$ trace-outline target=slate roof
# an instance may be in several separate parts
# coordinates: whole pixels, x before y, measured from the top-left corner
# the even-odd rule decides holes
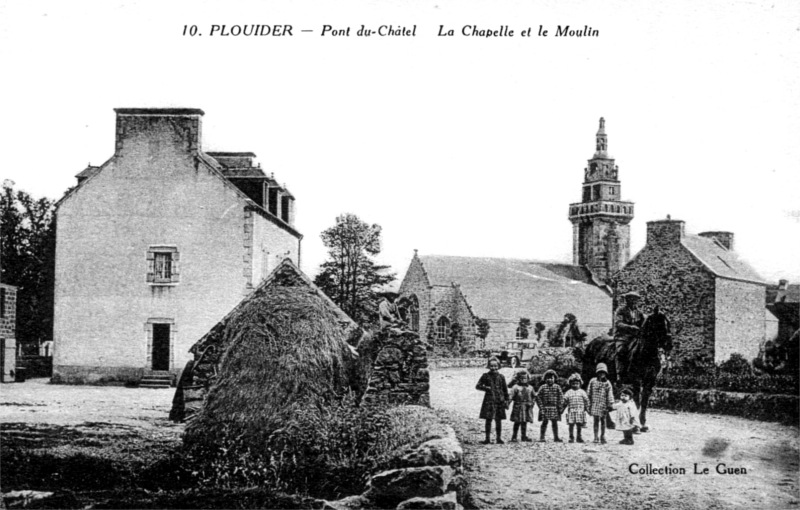
[[[612,300],[604,290],[594,284],[588,270],[579,266],[540,261],[498,258],[486,258],[432,255],[419,257],[431,285],[444,285],[459,284],[462,292],[476,316],[487,319],[502,319],[516,321],[525,316],[535,322],[561,322],[566,313],[575,313],[581,325],[596,324],[611,324]]]
[[[681,240],[682,244],[702,263],[715,275],[722,278],[752,282],[767,285],[761,276],[757,274],[755,270],[744,261],[740,259],[734,251],[726,249],[715,240],[695,235],[687,234]]]

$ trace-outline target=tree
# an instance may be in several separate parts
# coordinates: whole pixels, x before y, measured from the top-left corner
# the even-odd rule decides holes
[[[54,201],[47,198],[35,199],[25,191],[14,189],[14,181],[5,180],[0,197],[0,215],[2,223],[2,234],[0,238],[0,281],[18,287],[17,302],[17,339],[24,345],[35,345],[38,341],[52,339],[55,253]]]
[[[372,258],[381,252],[381,228],[378,224],[369,225],[353,214],[338,215],[334,226],[322,232],[321,236],[323,243],[328,250],[329,259],[320,266],[320,271],[314,281],[339,307],[359,324],[366,325],[375,322],[377,318],[377,290],[395,280],[395,273],[386,273],[390,266],[377,265]]]
[[[490,325],[488,320],[478,317],[476,317],[474,322],[477,330],[477,335],[481,340],[481,348],[485,348],[485,341],[490,331]]]

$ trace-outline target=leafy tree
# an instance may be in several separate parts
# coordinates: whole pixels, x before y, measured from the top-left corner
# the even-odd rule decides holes
[[[334,226],[322,232],[321,236],[323,243],[328,250],[329,259],[322,264],[314,282],[319,287],[346,313],[358,323],[365,326],[376,321],[378,300],[377,290],[396,279],[395,273],[386,273],[390,266],[378,265],[373,261],[373,257],[379,254],[381,249],[381,227],[376,224],[369,225],[353,214],[346,213],[337,217]]]
[[[25,191],[14,189],[14,181],[5,180],[3,184],[0,200],[0,213],[2,224],[2,234],[0,238],[0,281],[18,287],[17,302],[17,338],[22,344],[34,345],[40,340],[52,339],[55,253],[54,201],[47,198],[35,199]]]
[[[525,340],[529,337],[529,330],[531,323],[531,319],[522,317],[524,318],[520,318],[518,325],[518,330],[520,339]]]
[[[477,335],[481,340],[481,348],[485,348],[485,341],[490,331],[490,325],[488,320],[479,317],[475,317],[475,324],[477,331]]]

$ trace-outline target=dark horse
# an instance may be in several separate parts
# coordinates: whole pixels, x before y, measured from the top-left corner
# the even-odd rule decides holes
[[[661,368],[661,364],[658,348],[662,349],[668,354],[672,348],[670,324],[666,316],[656,306],[652,314],[646,318],[641,328],[639,336],[630,342],[620,354],[623,358],[622,365],[628,369],[622,375],[622,385],[631,385],[640,410],[641,431],[647,432],[646,415],[648,403]],[[594,339],[586,346],[582,358],[582,375],[585,382],[595,377],[595,368],[598,363],[605,363],[609,371],[608,376],[611,381],[617,381],[615,358],[616,354],[614,337],[604,335]]]

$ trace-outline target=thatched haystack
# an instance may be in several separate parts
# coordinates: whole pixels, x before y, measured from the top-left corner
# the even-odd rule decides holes
[[[176,419],[191,414],[186,437],[187,441],[214,440],[215,435],[222,432],[248,435],[254,432],[267,433],[289,416],[294,405],[307,405],[335,398],[357,384],[355,376],[357,357],[348,343],[361,336],[361,330],[304,275],[287,259],[252,293],[192,347],[196,359],[181,378],[172,413]]]

